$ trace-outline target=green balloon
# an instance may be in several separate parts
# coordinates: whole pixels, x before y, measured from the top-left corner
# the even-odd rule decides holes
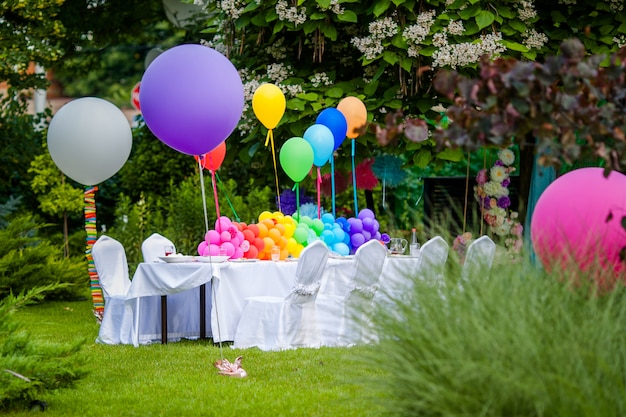
[[[310,144],[304,139],[300,137],[292,137],[285,142],[281,148],[279,156],[280,162],[282,167],[285,172],[293,181],[297,183],[303,180],[309,172],[313,165],[314,157],[314,153]]]
[[[303,244],[307,240],[308,234],[308,228],[298,227],[297,227],[295,231],[293,236],[297,243]]]

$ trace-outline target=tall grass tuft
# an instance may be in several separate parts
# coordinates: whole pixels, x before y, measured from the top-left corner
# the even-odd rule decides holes
[[[426,281],[417,281],[405,301],[395,300],[393,307],[378,311],[375,320],[382,333],[376,361],[384,371],[374,387],[387,400],[384,406],[392,416],[626,416],[626,290],[623,285],[602,294],[595,293],[591,287],[573,287],[528,264],[496,264],[489,274],[474,277],[461,288],[456,280],[457,274],[448,274],[445,288]],[[459,271],[458,265],[450,271]]]

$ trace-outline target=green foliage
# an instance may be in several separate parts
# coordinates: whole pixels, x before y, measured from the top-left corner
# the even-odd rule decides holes
[[[10,294],[17,294],[36,287],[57,283],[58,285],[47,293],[48,299],[74,299],[85,295],[88,280],[84,258],[80,260],[76,258],[62,258],[60,249],[52,246],[49,242],[39,237],[37,232],[46,226],[30,215],[21,215],[14,218],[5,229],[0,229],[0,299],[6,297]]]
[[[454,122],[445,129],[438,129],[436,136],[440,143],[450,146],[471,149],[492,145],[505,146],[511,143],[513,136],[521,146],[525,146],[528,137],[537,140],[538,149],[542,151],[541,164],[559,166],[564,163],[571,164],[578,160],[602,159],[607,169],[622,169],[626,163],[624,143],[626,128],[626,109],[622,98],[626,92],[623,80],[624,63],[626,48],[611,56],[606,64],[602,64],[606,57],[601,55],[585,56],[584,44],[576,38],[562,43],[560,55],[547,57],[544,63],[500,59],[495,61],[483,60],[479,77],[469,79],[454,72],[442,72],[436,80],[435,87],[441,94],[456,102],[446,112]]]
[[[72,386],[74,382],[85,375],[85,371],[82,367],[82,359],[76,355],[84,344],[84,340],[78,339],[73,342],[55,343],[45,342],[31,336],[16,316],[16,311],[23,306],[42,300],[46,292],[58,290],[59,284],[50,284],[43,286],[39,286],[15,296],[11,296],[0,299],[0,410],[18,409],[31,406],[31,402],[47,392]]]
[[[463,416],[471,415],[492,416],[618,416],[626,413],[626,401],[623,394],[626,371],[626,356],[622,347],[626,341],[622,325],[626,317],[626,288],[619,284],[611,293],[597,294],[588,286],[575,288],[564,283],[559,272],[552,277],[534,266],[524,263],[512,263],[505,257],[495,263],[489,274],[485,271],[465,282],[461,291],[458,282],[460,266],[453,251],[444,286],[406,274],[414,286],[403,300],[398,299],[390,307],[376,313],[377,324],[384,334],[375,356],[366,356],[371,361],[377,361],[383,374],[373,385],[379,392],[390,415]]]

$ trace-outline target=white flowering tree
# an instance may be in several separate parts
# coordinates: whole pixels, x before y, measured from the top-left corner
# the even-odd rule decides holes
[[[458,159],[462,154],[457,151],[437,151],[428,131],[431,127],[425,123],[404,124],[404,120],[419,117],[430,119],[437,117],[439,104],[447,105],[446,98],[440,99],[431,87],[432,78],[440,68],[454,69],[472,76],[482,55],[512,57],[524,60],[540,60],[545,54],[554,53],[563,39],[576,35],[583,36],[587,50],[596,53],[613,51],[626,41],[626,20],[623,14],[623,0],[602,0],[595,2],[568,0],[549,1],[479,0],[383,0],[368,2],[353,0],[222,0],[206,4],[214,16],[202,36],[208,45],[223,50],[242,72],[248,100],[260,82],[270,82],[280,86],[287,98],[287,111],[277,131],[277,138],[302,134],[322,109],[336,105],[346,95],[357,95],[366,103],[374,127],[358,139],[361,150],[374,151],[381,145],[395,145],[385,151],[410,154],[415,165],[423,167],[438,159]],[[268,153],[256,153],[265,137],[251,110],[247,109],[239,130],[244,147],[238,157],[256,164],[270,164]]]

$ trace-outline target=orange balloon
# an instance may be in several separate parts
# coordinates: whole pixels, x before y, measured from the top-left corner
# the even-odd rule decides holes
[[[257,237],[264,238],[267,236],[268,232],[268,228],[265,224],[261,223],[257,224],[257,225],[259,232]]]
[[[265,245],[264,248],[264,252],[269,253],[270,253],[272,248],[274,245],[274,240],[269,237],[264,237],[263,240]]]
[[[283,236],[282,235],[277,243],[281,249],[285,249],[287,246],[287,238]]]
[[[289,256],[289,252],[285,249],[281,249],[280,254],[280,260],[284,260]]]
[[[271,228],[273,229],[269,229],[268,233],[268,237],[272,239],[274,243],[279,243],[282,236],[281,235],[280,231],[276,228]]]
[[[202,160],[202,168],[211,170],[215,171],[219,169],[224,160],[226,151],[226,145],[224,140],[215,148],[209,152],[203,155]],[[201,157],[195,156],[193,157],[198,161]]]
[[[267,228],[268,230],[274,228],[275,224],[276,224],[274,220],[272,219],[265,219],[259,222],[261,223],[258,224],[264,224]]]
[[[355,96],[347,96],[338,103],[337,108],[345,117],[348,125],[346,136],[349,138],[354,139],[359,136],[359,131],[364,127],[367,121],[367,110],[363,102]]]
[[[281,236],[285,234],[286,229],[284,224],[278,223],[273,227],[279,231],[281,235]]]

